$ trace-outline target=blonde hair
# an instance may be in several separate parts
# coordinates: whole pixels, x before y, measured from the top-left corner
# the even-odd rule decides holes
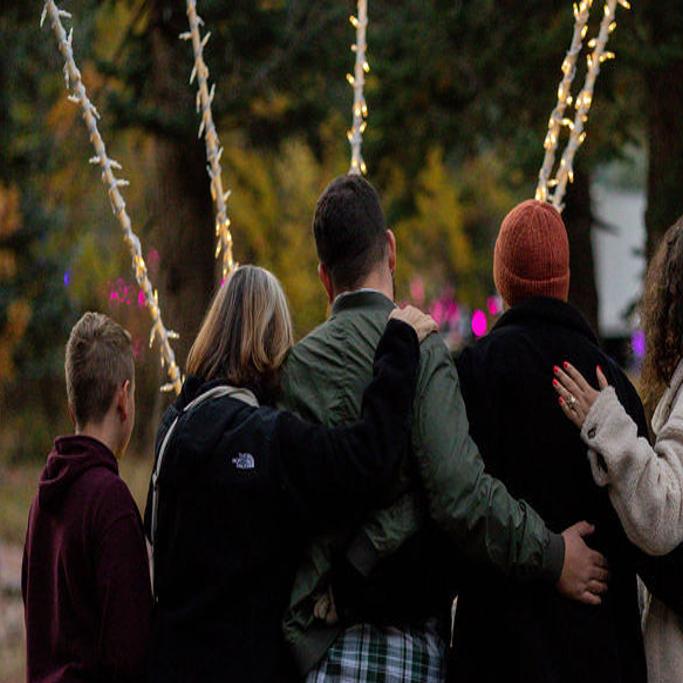
[[[104,418],[110,408],[117,389],[127,380],[133,382],[135,372],[130,333],[105,315],[87,311],[72,329],[66,347],[65,370],[67,393],[68,400],[74,414],[77,426],[81,428],[90,422],[98,423]]]
[[[252,266],[243,266],[238,268],[216,294],[208,310],[188,356],[187,373],[200,376],[206,382],[222,377],[235,386],[248,386],[260,391],[270,391],[276,387],[280,368],[286,355],[293,344],[293,331],[287,300],[279,282],[273,274],[263,268]]]

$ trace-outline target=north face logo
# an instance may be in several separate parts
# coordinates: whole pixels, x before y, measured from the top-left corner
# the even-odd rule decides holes
[[[253,455],[249,453],[239,453],[238,456],[232,459],[232,463],[235,465],[236,469],[243,470],[251,470],[255,469],[255,461]]]

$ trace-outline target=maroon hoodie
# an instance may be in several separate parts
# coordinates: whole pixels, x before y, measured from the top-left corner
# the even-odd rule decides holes
[[[38,492],[31,507],[22,570],[22,585],[27,635],[27,683],[143,681],[150,627],[152,600],[145,541],[139,513],[128,489],[118,475],[117,460],[105,445],[89,436],[71,436],[57,439],[41,476]]]

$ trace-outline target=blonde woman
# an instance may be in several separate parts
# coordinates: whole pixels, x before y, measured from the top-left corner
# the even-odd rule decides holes
[[[596,369],[599,390],[594,389],[570,363],[564,363],[565,370],[556,369],[556,387],[564,413],[581,431],[581,435],[588,448],[593,477],[598,485],[607,487],[611,501],[629,538],[649,555],[665,555],[683,543],[683,217],[667,231],[649,267],[642,306],[642,316],[647,342],[642,381],[646,405],[655,410],[651,425],[655,440],[652,447],[623,408],[600,368]],[[662,558],[655,570],[641,573],[654,595],[646,593],[643,620],[649,682],[654,683],[674,683],[683,680],[683,609],[683,553],[680,549],[666,558]]]
[[[409,443],[408,423],[419,359],[419,341],[436,328],[432,320],[415,309],[395,310],[376,351],[374,377],[364,395],[363,414],[357,423],[332,429],[303,422],[292,414],[272,408],[280,367],[293,342],[289,310],[281,287],[272,273],[247,265],[238,269],[217,293],[190,352],[182,395],[164,416],[157,438],[157,457],[146,514],[147,531],[153,546],[156,610],[150,668],[152,681],[168,682],[255,681],[261,682],[295,680],[281,636],[281,619],[290,595],[295,569],[305,541],[313,533],[342,520],[359,519],[372,505],[380,502]]]

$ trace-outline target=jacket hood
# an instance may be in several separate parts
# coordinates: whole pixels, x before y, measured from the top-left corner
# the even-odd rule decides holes
[[[79,435],[57,438],[41,475],[38,491],[38,497],[41,507],[50,508],[58,507],[71,486],[84,472],[97,467],[105,467],[118,475],[118,465],[114,455],[106,445],[91,437]]]

